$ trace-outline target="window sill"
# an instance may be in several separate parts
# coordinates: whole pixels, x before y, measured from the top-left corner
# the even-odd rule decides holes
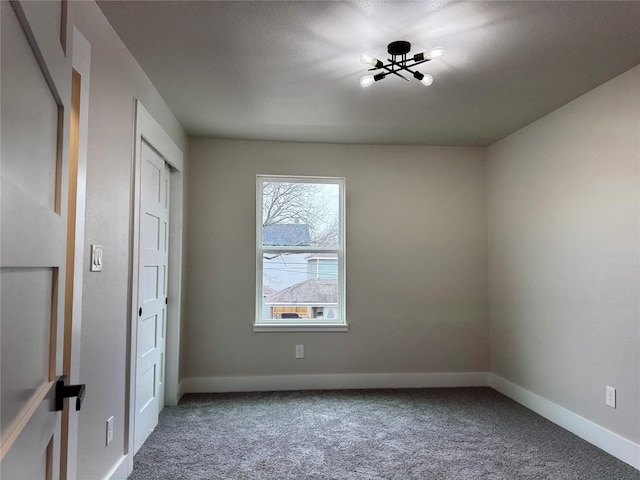
[[[277,324],[253,324],[253,332],[348,332],[348,324]]]

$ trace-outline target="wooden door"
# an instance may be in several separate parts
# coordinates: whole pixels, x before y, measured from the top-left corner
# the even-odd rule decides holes
[[[61,443],[60,434],[61,416],[55,407],[56,380],[62,372],[64,301],[67,221],[69,116],[71,75],[71,63],[64,50],[66,43],[66,8],[63,2],[1,2],[0,7],[2,56],[1,61],[1,179],[0,330],[1,339],[0,442],[0,476],[3,480],[22,479],[59,479]]]
[[[158,415],[164,405],[165,346],[166,342],[168,257],[170,175],[169,168],[162,157],[149,145],[143,140],[141,154],[142,163],[141,170],[140,226],[138,312],[136,352],[136,386],[134,430],[134,455],[158,423]]]

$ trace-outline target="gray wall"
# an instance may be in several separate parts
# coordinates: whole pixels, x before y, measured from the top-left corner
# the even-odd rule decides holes
[[[190,162],[187,288],[187,320],[184,377],[338,373],[433,372],[487,372],[489,363],[486,287],[487,275],[485,149],[465,148],[366,146],[190,139]],[[259,174],[277,174],[340,176],[346,177],[347,319],[351,330],[346,333],[253,333],[255,286],[255,176]],[[305,344],[305,360],[294,360],[294,344]]]
[[[87,254],[84,269],[80,381],[87,384],[87,397],[79,416],[78,451],[78,479],[102,479],[117,463],[124,453],[125,437],[124,413],[127,400],[127,349],[130,291],[131,236],[134,111],[134,98],[140,100],[184,152],[187,147],[185,134],[143,71],[123,45],[94,2],[68,2],[74,23],[92,46],[90,81],[85,252],[89,252],[89,243],[104,245],[104,267],[101,273],[89,273]],[[105,447],[105,420],[111,416],[115,418],[113,443]]]
[[[636,67],[494,145],[488,150],[488,188],[491,368],[492,372],[635,442],[640,441],[639,274],[639,239],[640,67]],[[614,410],[604,405],[606,384],[617,387],[618,408]]]

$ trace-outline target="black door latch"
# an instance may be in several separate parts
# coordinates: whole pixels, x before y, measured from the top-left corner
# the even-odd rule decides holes
[[[76,411],[80,410],[84,399],[86,388],[86,384],[70,385],[65,385],[66,376],[60,376],[56,382],[55,403],[55,411],[61,411],[64,407],[64,398],[76,397]]]

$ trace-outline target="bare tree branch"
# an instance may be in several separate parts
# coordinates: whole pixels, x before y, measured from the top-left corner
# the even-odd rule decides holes
[[[265,182],[263,186],[263,228],[270,225],[283,224],[307,224],[312,234],[312,246],[332,246],[337,244],[338,226],[337,219],[332,219],[330,207],[328,199],[324,197],[322,185],[306,183]]]

